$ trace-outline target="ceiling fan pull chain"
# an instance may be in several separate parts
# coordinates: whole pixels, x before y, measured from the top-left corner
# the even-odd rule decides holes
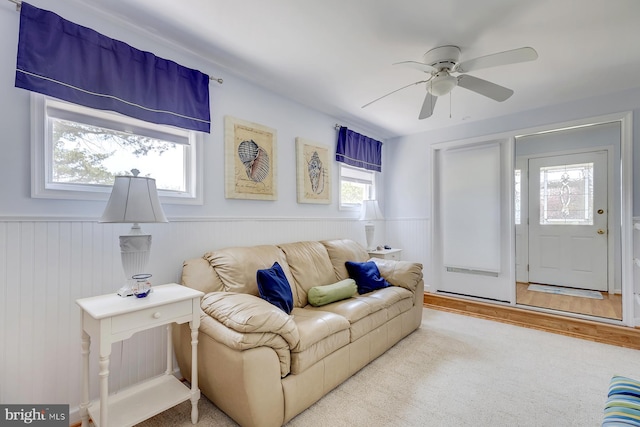
[[[452,116],[452,92],[449,92],[450,98],[450,112],[449,117],[451,120]]]
[[[431,102],[431,111],[432,113],[435,105],[435,97],[431,97],[430,104]],[[432,89],[433,85],[432,86],[433,80],[432,78],[429,82],[429,93],[432,93]]]
[[[431,110],[432,114],[433,112],[437,98],[438,97],[432,96],[431,101]],[[433,88],[433,82],[431,79],[431,88]]]

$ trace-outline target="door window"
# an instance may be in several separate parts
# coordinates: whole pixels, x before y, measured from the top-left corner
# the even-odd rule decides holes
[[[585,163],[543,167],[540,168],[540,225],[593,225],[593,173],[594,163]]]

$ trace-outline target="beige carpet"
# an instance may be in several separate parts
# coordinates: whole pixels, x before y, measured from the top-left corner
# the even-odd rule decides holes
[[[396,426],[440,426],[578,427],[599,426],[609,380],[615,374],[640,378],[640,351],[632,350],[460,315],[425,309],[421,328],[406,338],[286,425],[292,427],[329,426],[359,427]],[[167,426],[190,426],[190,403],[186,402],[141,424],[146,427]],[[201,426],[233,426],[237,425],[203,397],[199,404]]]

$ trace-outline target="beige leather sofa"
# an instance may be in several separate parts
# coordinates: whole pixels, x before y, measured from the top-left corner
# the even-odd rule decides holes
[[[199,388],[215,405],[243,426],[280,426],[294,417],[417,328],[421,323],[424,284],[421,264],[403,261],[374,259],[382,276],[393,286],[318,307],[308,304],[307,291],[314,286],[331,284],[349,277],[345,261],[363,262],[369,260],[368,254],[358,243],[348,240],[298,242],[286,244],[228,248],[207,253],[203,257],[186,261],[182,273],[182,284],[204,292],[198,350]],[[280,264],[292,289],[294,307],[291,316],[260,297],[256,280],[256,270],[270,268],[275,261]],[[191,378],[191,339],[188,325],[175,325],[173,339],[177,360],[183,377]]]

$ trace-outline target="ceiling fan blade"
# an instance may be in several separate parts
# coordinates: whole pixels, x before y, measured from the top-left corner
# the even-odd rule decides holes
[[[401,65],[410,67],[426,73],[434,73],[438,71],[435,67],[432,66],[425,63],[414,61],[401,61],[403,62],[398,62],[391,65]]]
[[[480,57],[461,62],[455,67],[453,71],[463,73],[474,71],[480,69],[535,60],[538,56],[537,52],[532,47],[525,47],[517,49],[502,52]]]
[[[424,100],[422,108],[419,115],[419,119],[421,120],[429,117],[433,114],[433,110],[435,106],[436,102],[438,98],[430,93],[428,91]]]
[[[462,87],[490,98],[496,101],[500,102],[504,101],[513,95],[514,91],[510,89],[470,75],[462,75],[458,77],[458,86]]]
[[[412,86],[427,82],[429,80],[422,80],[424,81],[420,81],[412,83],[395,90],[375,99],[364,105],[360,108],[364,108],[382,99],[399,91],[409,87]]]

